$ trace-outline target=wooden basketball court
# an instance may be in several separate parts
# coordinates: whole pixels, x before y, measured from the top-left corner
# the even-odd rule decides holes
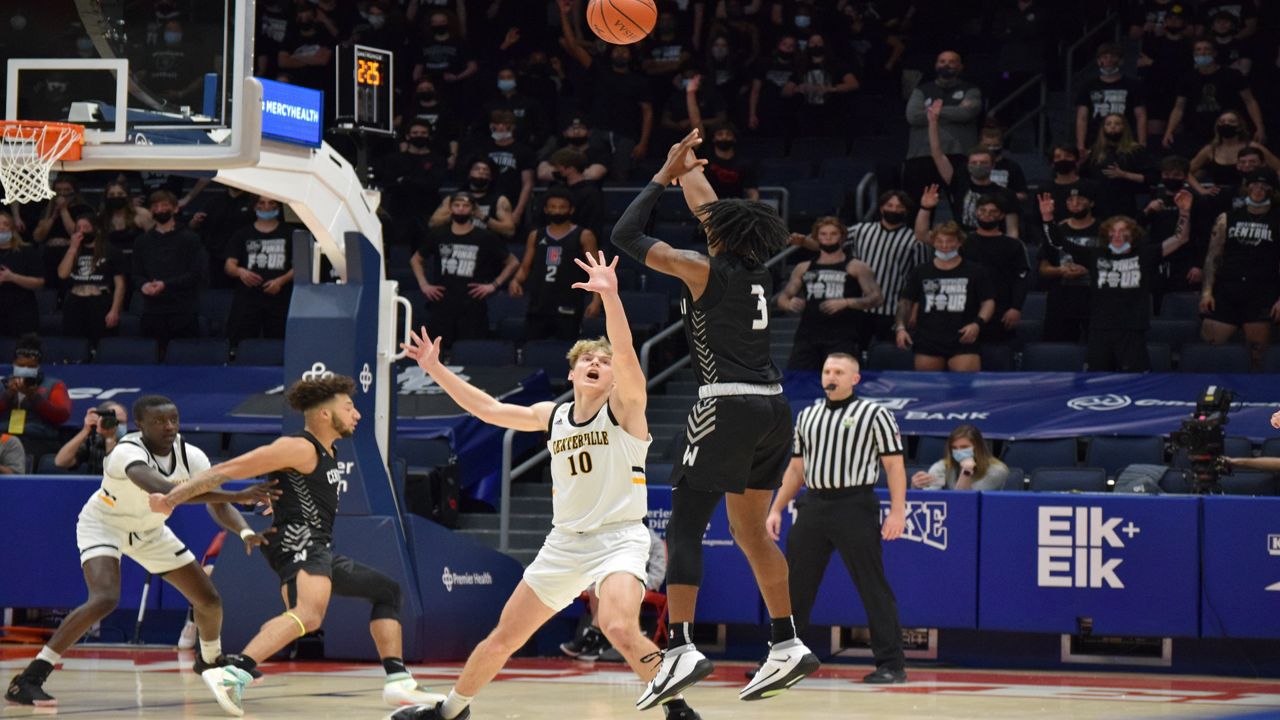
[[[760,720],[869,717],[883,720],[1041,718],[1211,718],[1280,711],[1280,681],[1117,673],[1041,673],[911,669],[908,685],[872,687],[857,682],[868,666],[830,664],[788,693],[772,700],[744,703],[735,698],[749,664],[723,662],[714,674],[686,694],[704,719]],[[80,718],[226,718],[200,679],[190,671],[192,652],[166,649],[105,648],[72,650],[45,686],[59,701],[56,715]],[[473,718],[588,718],[592,720],[661,719],[660,711],[638,714],[632,707],[642,685],[620,665],[556,659],[526,659],[515,661],[473,704]],[[325,662],[289,662],[266,665],[266,681],[245,692],[246,718],[297,719],[345,718],[377,720],[390,712],[381,702],[382,669],[374,665]],[[412,665],[416,677],[431,689],[446,693],[461,664]],[[0,668],[5,680],[25,666],[36,647],[0,647]],[[4,718],[47,714],[51,711],[7,705]]]

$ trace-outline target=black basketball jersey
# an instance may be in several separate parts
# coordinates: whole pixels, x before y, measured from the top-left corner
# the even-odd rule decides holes
[[[585,275],[572,260],[583,256],[581,241],[582,228],[574,225],[566,235],[558,239],[551,236],[545,227],[540,228],[534,251],[532,268],[526,284],[530,295],[530,312],[541,315],[574,315],[581,312],[583,294],[571,288],[574,282],[585,280]]]
[[[736,382],[755,383],[777,383],[783,377],[771,358],[768,302],[773,292],[771,271],[759,265],[748,265],[736,255],[725,253],[709,258],[710,268],[706,290],[695,302],[686,287],[681,302],[681,311],[695,371],[701,384]]]
[[[825,300],[857,298],[863,295],[860,283],[848,273],[848,259],[839,262],[819,264],[814,260],[802,276],[805,304],[796,335],[805,337],[842,336],[857,334],[853,311],[843,310],[834,314],[823,313],[820,306]]]
[[[1280,210],[1273,208],[1264,214],[1253,214],[1245,207],[1227,213],[1225,244],[1219,270],[1219,278],[1272,285],[1280,281]]]
[[[313,445],[317,456],[317,464],[314,470],[308,473],[301,473],[291,468],[270,473],[269,479],[278,481],[276,487],[283,493],[273,504],[274,526],[304,525],[312,529],[313,535],[331,537],[340,494],[346,487],[346,481],[331,451],[323,447],[314,436],[304,430],[294,436],[304,438]]]

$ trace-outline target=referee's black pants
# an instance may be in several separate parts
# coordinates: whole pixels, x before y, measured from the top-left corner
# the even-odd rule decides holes
[[[797,630],[802,631],[808,627],[810,614],[833,549],[838,551],[854,582],[868,618],[871,646],[877,668],[904,669],[904,658],[896,599],[887,581],[882,561],[880,530],[880,501],[870,486],[830,491],[809,491],[797,501],[797,519],[788,536],[787,558],[790,569],[790,593]]]

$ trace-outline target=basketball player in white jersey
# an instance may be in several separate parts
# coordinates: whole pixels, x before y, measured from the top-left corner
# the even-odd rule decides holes
[[[408,707],[391,715],[391,720],[464,720],[470,717],[469,703],[537,629],[571,603],[584,590],[595,583],[599,597],[598,621],[605,635],[642,680],[648,681],[655,673],[660,655],[655,645],[642,634],[638,623],[651,537],[643,522],[648,510],[644,466],[650,439],[645,413],[647,398],[646,384],[619,295],[615,270],[618,259],[607,265],[602,254],[574,260],[590,277],[572,287],[598,293],[603,301],[608,339],[580,340],[568,353],[574,398],[570,403],[541,402],[528,407],[502,403],[458,377],[440,362],[440,340],[413,333],[405,350],[460,407],[487,423],[526,432],[548,431],[553,484],[553,529],[504,608],[496,629],[473,650],[459,679],[443,704]],[[668,718],[696,720],[699,716],[678,696],[665,705]]]
[[[235,689],[221,683],[222,654],[219,640],[222,620],[221,600],[213,584],[188,548],[165,523],[166,515],[149,510],[148,492],[165,492],[211,466],[203,451],[185,442],[179,433],[178,410],[170,399],[153,394],[137,399],[132,412],[140,431],[125,435],[105,459],[102,483],[81,509],[75,530],[89,596],[85,603],[73,610],[23,673],[14,677],[6,691],[6,701],[49,708],[58,702],[41,687],[62,655],[94,625],[115,609],[120,594],[120,559],[123,554],[177,588],[192,604],[201,640],[195,666],[221,706],[233,715],[243,715]],[[266,538],[252,530],[231,503],[269,502],[280,493],[261,483],[239,492],[209,491],[191,501],[206,504],[217,524],[243,538],[247,549],[268,543]]]

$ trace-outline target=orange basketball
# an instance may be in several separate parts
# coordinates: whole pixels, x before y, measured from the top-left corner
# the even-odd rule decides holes
[[[623,45],[639,42],[651,33],[655,26],[657,18],[657,9],[654,0],[589,0],[586,12],[588,25],[597,36],[609,43]]]

